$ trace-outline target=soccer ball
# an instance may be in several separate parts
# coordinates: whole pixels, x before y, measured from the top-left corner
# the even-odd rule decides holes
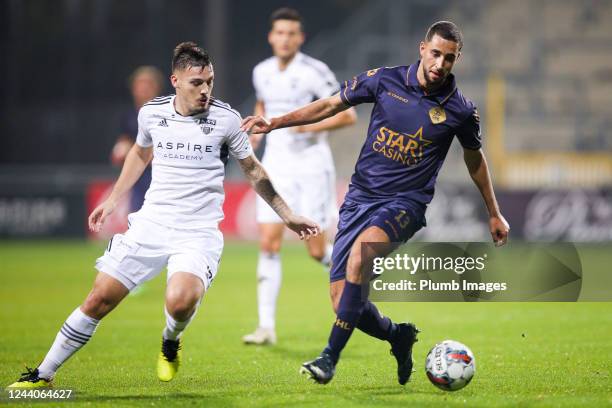
[[[427,355],[425,367],[427,378],[437,387],[446,391],[456,391],[466,386],[471,380],[475,372],[475,359],[471,350],[463,344],[452,340],[446,340],[435,345]]]

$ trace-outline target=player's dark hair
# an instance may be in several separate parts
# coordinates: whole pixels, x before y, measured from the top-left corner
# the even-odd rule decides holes
[[[270,19],[270,28],[272,28],[275,22],[279,20],[286,20],[295,21],[299,22],[302,30],[303,30],[303,21],[301,16],[298,11],[292,8],[284,7],[276,10],[271,14]]]
[[[439,21],[430,26],[425,37],[426,41],[430,42],[435,34],[446,40],[456,42],[458,45],[459,50],[461,50],[463,43],[463,38],[462,34],[457,25],[452,22],[448,21]]]
[[[172,59],[172,71],[186,69],[190,67],[205,67],[212,64],[209,54],[203,49],[193,42],[182,42],[175,47]]]

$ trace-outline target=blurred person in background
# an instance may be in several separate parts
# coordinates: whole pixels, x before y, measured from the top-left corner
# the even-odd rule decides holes
[[[264,155],[262,161],[276,187],[292,208],[317,222],[324,231],[329,230],[337,212],[335,185],[335,168],[332,155],[327,140],[328,131],[356,123],[355,109],[349,109],[320,123],[275,131],[267,136]],[[302,18],[296,10],[289,8],[282,8],[273,12],[270,18],[270,31],[267,38],[274,54],[254,67],[253,82],[257,99],[254,111],[255,115],[279,116],[315,100],[328,97],[338,92],[339,86],[335,76],[326,64],[299,51],[305,39]],[[257,267],[257,294],[259,322],[256,331],[243,337],[244,344],[276,344],[275,320],[277,299],[280,289],[282,272],[280,255],[284,226],[282,221],[258,196],[256,206],[260,237],[260,252]],[[332,245],[328,242],[329,237],[324,233],[305,242],[309,255],[328,269],[330,265]],[[255,149],[260,143],[264,134],[253,134],[250,140]]]
[[[136,139],[138,128],[137,118],[139,109],[147,102],[160,95],[163,89],[163,74],[159,69],[153,66],[140,66],[129,76],[129,85],[133,100],[133,106],[122,114],[120,121],[120,134],[112,150],[111,157],[112,164],[116,166],[122,166],[128,153]],[[130,193],[130,212],[136,212],[141,208],[144,201],[144,196],[150,185],[151,181],[151,167],[149,164],[142,175],[134,185]]]

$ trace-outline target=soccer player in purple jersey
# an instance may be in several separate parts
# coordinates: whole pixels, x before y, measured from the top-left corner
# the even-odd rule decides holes
[[[332,328],[328,344],[319,357],[303,364],[301,371],[323,385],[333,378],[339,357],[355,327],[372,336],[389,342],[398,364],[398,382],[404,386],[412,374],[412,348],[417,339],[418,329],[411,323],[396,324],[380,314],[375,306],[362,296],[362,284],[366,284],[368,277],[363,275],[362,267],[372,260],[362,258],[361,243],[400,243],[406,241],[425,225],[425,209],[433,197],[435,181],[454,137],[458,138],[464,150],[464,159],[470,175],[480,191],[488,209],[490,233],[496,245],[504,245],[510,228],[500,211],[493,189],[487,164],[481,145],[480,121],[476,107],[457,87],[451,70],[458,59],[463,44],[461,32],[453,22],[441,21],[432,25],[420,45],[420,60],[412,65],[373,69],[344,82],[339,94],[314,102],[287,114],[268,120],[260,116],[244,118],[242,129],[256,133],[267,133],[275,129],[317,122],[361,103],[374,103],[366,139],[359,156],[347,195],[341,208],[337,234],[333,248],[330,291],[332,302],[337,318]]]

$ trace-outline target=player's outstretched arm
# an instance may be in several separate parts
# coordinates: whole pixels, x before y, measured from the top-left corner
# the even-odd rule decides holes
[[[300,239],[304,239],[308,240],[310,237],[318,235],[320,228],[317,224],[303,217],[293,214],[290,209],[274,188],[266,171],[256,157],[253,154],[245,158],[238,160],[241,167],[244,173],[257,193],[264,199],[279,216],[288,227],[299,235]]]
[[[142,174],[152,158],[153,154],[152,147],[143,147],[137,144],[134,144],[127,155],[119,177],[113,188],[112,192],[106,200],[92,211],[88,219],[88,223],[90,231],[98,232],[102,226],[107,216],[113,212],[119,200],[126,192],[130,190]]]
[[[307,132],[317,132],[328,131],[338,129],[355,124],[357,121],[357,114],[354,108],[351,108],[316,123],[308,125],[298,126],[294,128],[296,133]]]
[[[464,160],[472,179],[480,191],[489,213],[489,225],[491,234],[496,246],[500,246],[506,243],[510,228],[508,223],[502,215],[500,211],[498,203],[495,196],[486,159],[482,150],[483,149],[473,150],[465,148],[464,151]]]
[[[273,118],[269,120],[262,116],[249,116],[243,119],[241,126],[242,131],[254,133],[268,133],[273,130],[281,128],[305,125],[318,122],[350,108],[350,106],[345,104],[338,94],[326,98],[320,99],[291,112],[281,116]]]

